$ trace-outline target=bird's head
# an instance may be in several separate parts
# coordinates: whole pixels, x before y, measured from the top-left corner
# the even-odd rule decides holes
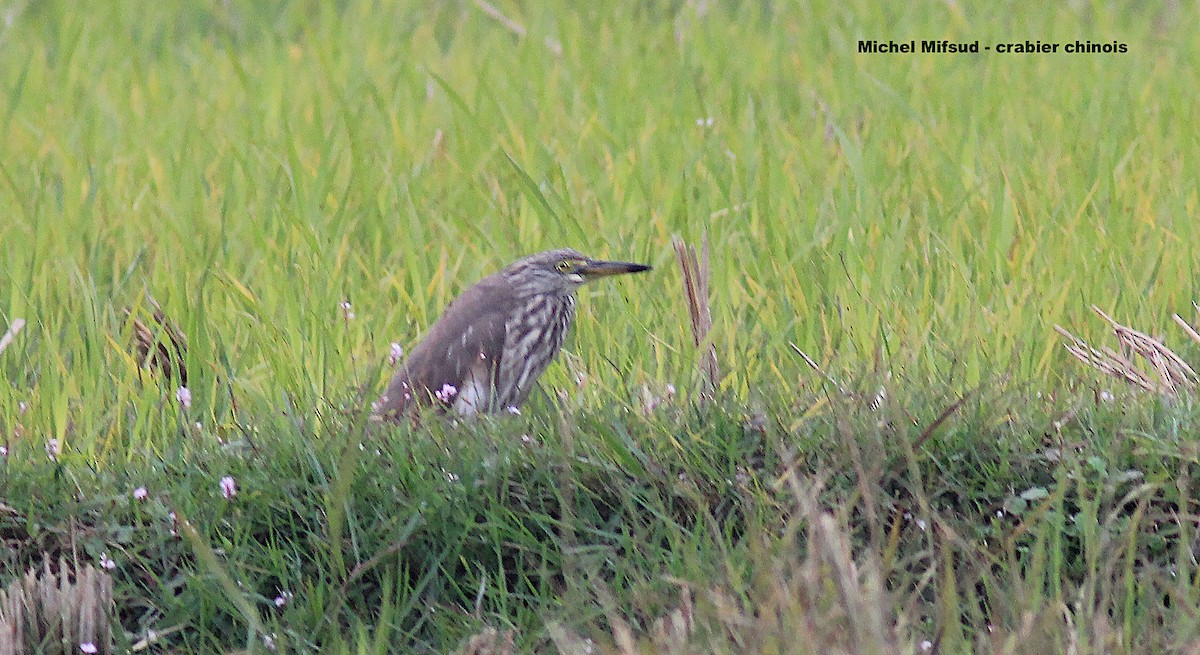
[[[651,266],[635,263],[598,260],[587,257],[575,250],[565,248],[546,251],[528,256],[512,264],[505,270],[505,274],[522,287],[532,292],[565,295],[573,294],[584,282],[602,277],[650,270]]]

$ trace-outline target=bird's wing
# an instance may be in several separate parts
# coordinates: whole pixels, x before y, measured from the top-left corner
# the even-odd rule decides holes
[[[404,415],[416,406],[435,403],[453,407],[460,398],[469,401],[470,407],[456,407],[465,413],[494,410],[491,396],[506,337],[506,320],[515,301],[507,286],[492,278],[486,278],[464,292],[450,304],[430,329],[423,341],[414,348],[391,381],[386,391],[375,406],[375,413],[386,418],[394,418]]]

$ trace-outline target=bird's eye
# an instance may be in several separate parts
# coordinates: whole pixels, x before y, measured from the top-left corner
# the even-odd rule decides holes
[[[572,267],[571,261],[565,260],[561,260],[556,266],[556,270],[561,273],[567,273]]]

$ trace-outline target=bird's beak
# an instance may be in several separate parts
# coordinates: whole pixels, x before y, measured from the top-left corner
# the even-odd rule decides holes
[[[607,261],[589,260],[577,268],[574,272],[589,280],[609,276],[647,271],[653,267],[647,265],[627,262]]]

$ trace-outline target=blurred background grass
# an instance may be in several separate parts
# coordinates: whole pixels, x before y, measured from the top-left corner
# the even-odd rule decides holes
[[[714,339],[725,363],[725,388],[740,399],[766,387],[785,394],[805,371],[786,345],[790,340],[825,363],[852,370],[872,365],[881,350],[888,368],[916,380],[957,377],[969,384],[1004,371],[1051,387],[1069,374],[1051,324],[1083,322],[1093,301],[1133,324],[1161,325],[1197,297],[1195,135],[1196,44],[1180,36],[1182,9],[1173,4],[1061,3],[1041,6],[929,4],[918,11],[843,3],[586,6],[540,3],[502,7],[529,32],[523,39],[473,3],[270,2],[194,4],[46,2],[13,5],[0,56],[4,93],[0,242],[2,316],[32,318],[31,336],[1,362],[21,393],[7,393],[3,410],[11,417],[18,394],[52,405],[64,396],[110,401],[131,375],[108,340],[120,311],[149,289],[192,338],[199,399],[214,403],[205,383],[224,373],[240,391],[272,405],[284,389],[307,407],[344,388],[394,340],[408,347],[464,285],[527,252],[560,245],[658,264],[658,279],[625,281],[592,290],[572,349],[593,380],[621,387],[605,356],[633,382],[685,380],[692,369],[668,237],[709,235],[713,252]],[[868,55],[855,53],[857,38],[1126,42],[1125,55]],[[340,301],[352,301],[357,321],[338,321]],[[230,370],[201,370],[221,359]]]
[[[793,342],[841,379],[868,378],[920,397],[898,421],[931,420],[964,389],[1005,380],[975,400],[973,422],[930,444],[934,472],[957,476],[958,492],[983,507],[1053,478],[1012,463],[1073,400],[1116,384],[1078,367],[1058,345],[1055,322],[1091,338],[1106,329],[1089,315],[1092,302],[1143,330],[1164,330],[1200,296],[1197,160],[1198,51],[1185,2],[929,3],[917,6],[846,2],[611,3],[345,2],[78,3],[7,2],[0,47],[0,320],[28,319],[29,326],[1,356],[0,422],[15,451],[42,458],[45,439],[60,439],[68,461],[96,469],[193,465],[215,441],[256,435],[326,472],[292,439],[340,442],[346,427],[331,419],[381,380],[390,341],[410,347],[457,291],[525,253],[566,244],[594,255],[653,263],[655,274],[590,288],[565,357],[543,380],[550,393],[566,388],[582,409],[598,413],[580,447],[637,468],[637,443],[693,459],[679,466],[695,478],[735,476],[738,458],[760,452],[736,427],[688,415],[637,424],[644,386],[660,396],[670,383],[689,401],[696,363],[669,237],[711,242],[714,339],[723,366],[722,397],[734,413],[767,410],[785,435],[768,461],[797,446],[814,466],[849,466],[849,455],[824,453],[834,429],[804,422],[832,410],[811,394],[824,383],[788,346]],[[147,290],[187,335],[192,407],[177,408],[172,385],[142,384],[122,311],[144,309]],[[857,39],[1124,42],[1126,54],[858,55]],[[1095,426],[1082,429],[1090,444],[1153,463],[1187,436],[1151,431],[1139,450]],[[46,472],[34,467],[14,489],[35,489]],[[285,457],[262,483],[295,473]],[[1151,407],[1145,425],[1171,424]],[[538,418],[544,437],[561,426]]]

